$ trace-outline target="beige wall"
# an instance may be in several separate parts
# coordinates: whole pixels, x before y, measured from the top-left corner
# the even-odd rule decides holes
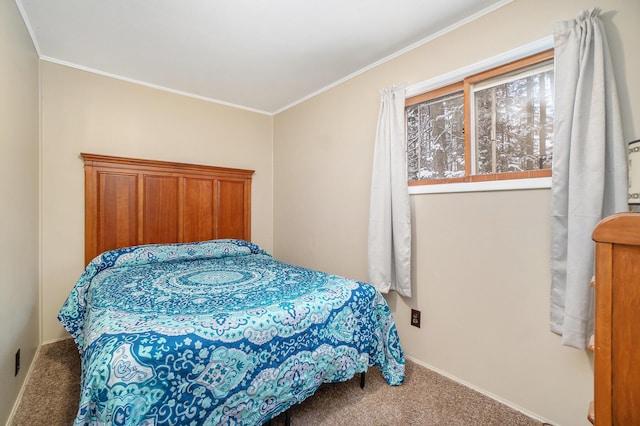
[[[83,270],[84,200],[83,162],[79,156],[81,152],[222,166],[255,170],[252,189],[252,240],[268,250],[272,249],[273,180],[272,167],[272,117],[141,86],[47,62],[42,62],[42,174],[43,178],[42,221],[42,327],[44,342],[68,336],[56,319],[58,311]]]
[[[421,195],[412,196],[413,236],[413,299],[403,299],[392,293],[388,298],[396,319],[403,347],[409,356],[538,417],[565,426],[584,424],[588,404],[592,397],[592,359],[587,353],[562,346],[558,337],[549,331],[550,190],[538,190]],[[554,22],[576,17],[580,10],[595,6],[589,0],[515,0],[502,8],[369,71],[274,117],[274,248],[277,258],[359,279],[367,280],[366,249],[370,175],[380,89],[395,83],[415,84],[549,36]],[[640,2],[633,0],[603,0],[599,2],[611,47],[621,99],[626,140],[637,139],[640,125],[640,105],[631,101],[640,98],[640,54],[636,46],[640,36]],[[423,311],[421,329],[408,325],[412,306]]]
[[[8,418],[39,343],[38,314],[38,201],[39,168],[38,145],[38,60],[36,52],[14,1],[10,0],[0,0],[0,198],[0,295],[0,424],[4,424]],[[14,377],[14,355],[19,348],[21,352],[21,369],[18,376]]]

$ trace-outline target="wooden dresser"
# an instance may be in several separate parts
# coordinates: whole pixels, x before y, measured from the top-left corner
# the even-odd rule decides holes
[[[593,233],[593,239],[596,243],[595,310],[594,359],[594,415],[595,426],[612,425],[640,425],[640,213],[620,213],[602,220],[596,227]]]

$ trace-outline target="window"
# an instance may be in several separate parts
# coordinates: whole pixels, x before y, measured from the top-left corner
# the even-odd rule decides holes
[[[553,49],[542,52],[465,78],[459,82],[409,98],[405,102],[407,133],[407,151],[408,179],[410,185],[547,177],[551,176],[551,159],[553,144]]]

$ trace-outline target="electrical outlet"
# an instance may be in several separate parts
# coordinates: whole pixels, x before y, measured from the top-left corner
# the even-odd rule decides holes
[[[14,376],[17,376],[20,369],[20,349],[18,349],[15,355],[15,371]]]
[[[420,328],[421,322],[421,313],[419,310],[413,309],[411,311],[411,325]]]

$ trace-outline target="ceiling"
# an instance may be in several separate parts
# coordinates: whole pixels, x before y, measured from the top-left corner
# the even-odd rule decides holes
[[[268,114],[276,113],[383,61],[420,44],[446,30],[503,5],[510,0],[206,0],[16,0],[42,59],[172,91]]]

